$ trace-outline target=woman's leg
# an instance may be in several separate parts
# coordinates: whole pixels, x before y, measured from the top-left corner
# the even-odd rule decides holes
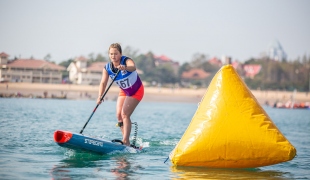
[[[119,96],[117,100],[116,113],[116,115],[118,122],[123,122],[122,115],[122,109],[124,102],[126,98],[126,96]],[[124,136],[123,127],[122,125],[120,128],[123,136]]]
[[[124,100],[122,108],[121,115],[123,122],[123,128],[122,133],[123,131],[123,141],[124,145],[125,145],[129,146],[130,144],[129,138],[131,131],[131,121],[130,117],[135,109],[139,103],[140,101],[132,97],[128,96]]]

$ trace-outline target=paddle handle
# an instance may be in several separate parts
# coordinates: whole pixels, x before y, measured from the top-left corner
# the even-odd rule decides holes
[[[101,95],[100,101],[102,101],[110,88],[118,75],[120,71],[119,69],[116,74],[112,80],[112,81],[102,96]],[[95,112],[100,104],[97,104],[90,116],[87,121],[83,127],[80,132],[80,134],[82,134],[85,128]]]

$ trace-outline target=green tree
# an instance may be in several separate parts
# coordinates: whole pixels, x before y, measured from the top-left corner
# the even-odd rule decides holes
[[[132,47],[128,46],[126,46],[123,50],[122,54],[133,59],[137,59],[135,58],[139,55],[136,54],[138,54],[138,50],[134,50]]]
[[[310,75],[308,73],[310,68],[310,64],[307,69],[307,57],[304,56],[301,61],[299,57],[293,61],[282,61],[282,62],[271,60],[267,58],[257,59],[252,59],[244,63],[247,64],[261,64],[262,67],[260,73],[256,75],[254,79],[246,78],[245,79],[246,84],[252,89],[259,88],[265,90],[286,90],[293,91],[295,88],[299,91],[307,91],[308,87],[307,83]]]
[[[63,61],[58,64],[58,65],[63,66],[66,68],[68,68],[68,67],[71,63],[71,62],[75,61],[72,59],[68,59],[67,61]],[[66,69],[62,74],[62,78],[65,79],[63,78],[69,77],[69,73]]]
[[[51,57],[52,58],[50,54],[48,53],[44,58],[44,60],[49,61],[51,61]]]
[[[191,66],[194,68],[201,68],[201,64],[202,65],[208,61],[208,56],[204,54],[197,53],[193,55],[191,62]]]
[[[180,78],[183,73],[184,72],[188,71],[193,68],[191,67],[190,63],[186,62],[185,63],[181,65],[178,72],[180,73],[178,73]]]
[[[141,74],[141,78],[145,81],[150,82],[152,82],[155,77],[154,78],[155,68],[155,61],[154,56],[152,52],[148,52],[147,54],[141,54],[134,59],[136,60],[134,60],[137,67],[139,69],[143,71],[143,74]]]
[[[98,53],[95,59],[95,62],[108,62],[108,58],[99,53],[99,55]]]
[[[173,84],[177,82],[178,80],[177,76],[175,75],[173,70],[171,66],[165,65],[160,65],[156,67],[154,72],[152,73],[154,74],[156,78],[154,80],[163,84],[165,83],[169,84]]]
[[[58,64],[58,65],[63,66],[67,68],[71,63],[71,62],[75,62],[74,61],[73,59],[68,59],[67,61],[63,61]]]

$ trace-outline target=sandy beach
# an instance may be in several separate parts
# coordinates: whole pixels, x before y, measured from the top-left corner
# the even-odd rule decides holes
[[[40,98],[44,97],[44,92],[47,92],[47,97],[49,98],[53,96],[56,97],[60,97],[66,95],[66,99],[96,99],[98,96],[98,86],[83,85],[65,84],[49,84],[27,83],[0,83],[0,94],[19,94],[23,96],[37,97]],[[199,103],[206,91],[206,89],[186,89],[182,88],[178,89],[163,88],[149,87],[145,87],[145,95],[142,101],[169,102],[178,102]],[[293,96],[293,92],[285,91],[268,91],[250,90],[253,94],[259,102],[259,103],[263,104],[267,101],[271,104],[278,100],[284,103],[291,99],[294,96],[295,98],[295,102],[310,102],[310,94],[303,92],[296,92]],[[106,99],[112,100],[116,99],[119,91],[119,88],[113,84],[110,89],[106,96]]]

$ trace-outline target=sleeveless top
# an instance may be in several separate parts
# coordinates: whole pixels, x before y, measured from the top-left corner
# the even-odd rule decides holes
[[[132,72],[131,72],[124,70],[125,71],[121,71],[115,79],[116,84],[124,91],[127,96],[131,96],[135,94],[141,86],[142,85],[142,81],[140,79],[136,70]],[[116,67],[115,69],[111,61],[105,65],[105,69],[107,70],[108,74],[112,80],[114,78],[117,72]],[[124,56],[122,56],[120,62],[121,65],[126,65],[126,60],[129,59],[128,57]]]

